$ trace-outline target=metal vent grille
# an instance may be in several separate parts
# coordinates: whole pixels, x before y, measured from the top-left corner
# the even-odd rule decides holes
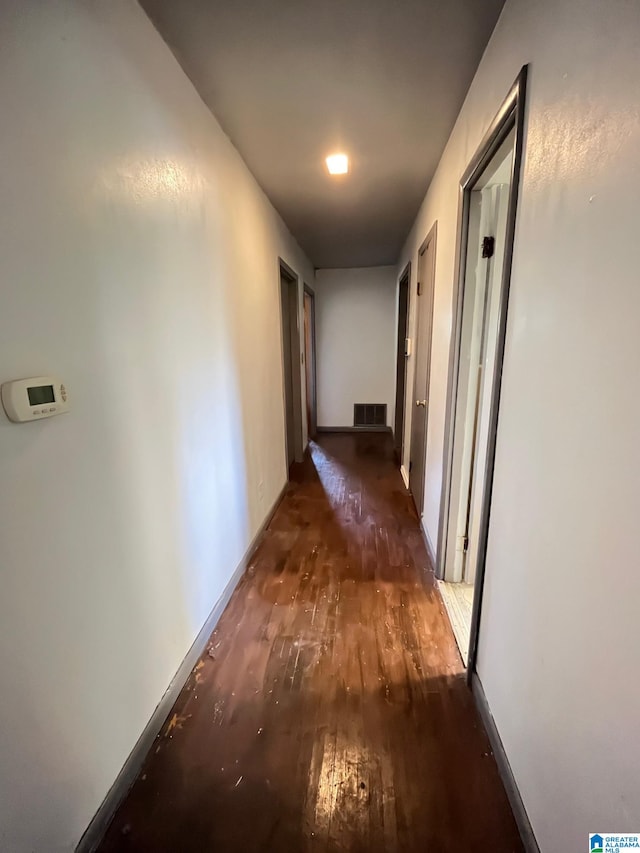
[[[361,404],[354,404],[354,427],[386,427],[387,419],[387,404]]]

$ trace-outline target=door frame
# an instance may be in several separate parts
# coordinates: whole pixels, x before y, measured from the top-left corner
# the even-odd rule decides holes
[[[298,463],[303,461],[303,451],[302,389],[301,370],[300,295],[299,277],[295,272],[280,256],[278,262],[278,282],[280,329],[281,360],[283,384],[282,402],[283,406],[285,434],[285,464],[288,468],[287,441],[286,374],[284,360],[284,319],[282,313],[282,292],[283,280],[289,280],[289,293],[295,288],[295,319],[290,317],[291,360],[293,404],[293,423],[294,445],[293,461]],[[287,479],[291,478],[290,473],[287,469]]]
[[[403,465],[404,458],[407,388],[408,368],[408,355],[406,345],[408,338],[411,303],[411,260],[406,265],[398,280],[398,307],[396,353],[396,393],[394,413],[394,448],[398,457],[399,466]],[[401,302],[400,298],[401,290],[406,280],[406,308],[403,319],[400,313]],[[403,376],[402,387],[402,393],[400,394],[400,381],[401,375]],[[404,336],[401,341],[401,327],[404,327]],[[402,371],[399,365],[402,358]]]
[[[468,230],[470,194],[474,185],[510,132],[515,128],[514,151],[508,207],[504,263],[500,285],[498,335],[492,391],[489,412],[489,430],[483,496],[479,527],[479,541],[468,659],[467,680],[471,683],[476,664],[488,541],[500,396],[505,345],[508,304],[512,265],[518,195],[523,153],[526,83],[528,66],[524,65],[521,69],[509,92],[460,180],[454,279],[455,283],[452,310],[452,333],[450,347],[443,461],[444,476],[438,533],[437,556],[437,577],[442,578],[444,574],[447,529],[449,520],[453,455],[453,444],[459,368]]]
[[[305,283],[303,285],[303,333],[304,331],[304,296],[306,295],[310,298],[311,306],[310,327],[311,361],[311,365],[307,365],[306,342],[305,338],[305,381],[307,376],[311,377],[311,387],[306,387],[306,392],[310,405],[309,405],[311,416],[310,423],[307,424],[308,438],[315,438],[317,433],[317,380],[316,357],[316,339],[315,316],[315,292],[310,286]]]
[[[408,424],[409,430],[410,463],[408,474],[409,486],[421,526],[424,509],[424,495],[427,471],[426,464],[429,418],[431,365],[433,344],[433,329],[435,294],[435,283],[437,240],[437,228],[438,224],[436,219],[417,251],[417,267],[415,298],[416,310],[414,329],[414,344],[413,349],[415,356],[413,375],[412,401],[416,399],[416,386],[418,371],[418,347],[421,318],[428,311],[429,325],[429,347],[426,356],[426,382],[425,395],[426,405],[424,433],[424,449],[422,493],[422,506],[418,507],[415,495],[411,489],[412,446],[413,440],[413,401],[410,407],[412,414]],[[421,301],[420,259],[430,246],[432,251],[431,269],[429,274],[431,283],[430,300],[428,307]]]

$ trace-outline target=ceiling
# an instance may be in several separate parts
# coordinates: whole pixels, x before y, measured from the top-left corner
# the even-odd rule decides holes
[[[140,0],[145,9],[256,178],[316,267],[352,267],[394,264],[425,193],[499,13],[505,0],[196,0]],[[347,176],[332,179],[327,173],[323,158],[338,149],[349,154],[352,168]]]

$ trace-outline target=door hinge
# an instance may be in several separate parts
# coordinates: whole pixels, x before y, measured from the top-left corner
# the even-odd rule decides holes
[[[495,245],[495,238],[492,236],[484,236],[482,243],[482,258],[490,258],[494,255]]]
[[[422,292],[421,286],[421,282],[419,280],[417,283],[417,295],[420,296]]]
[[[412,466],[413,464],[411,460],[409,463],[409,472],[410,474],[412,470]]]
[[[458,550],[463,553],[467,553],[469,544],[469,540],[468,536],[458,536]]]

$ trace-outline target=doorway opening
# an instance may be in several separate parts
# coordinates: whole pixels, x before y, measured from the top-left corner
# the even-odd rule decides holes
[[[298,279],[294,272],[280,259],[281,330],[282,334],[283,372],[286,450],[286,460],[288,476],[290,477],[292,463],[301,462],[303,457],[302,436],[302,402],[300,365],[301,361],[300,342]]]
[[[424,510],[424,499],[426,464],[429,392],[432,341],[437,222],[428,234],[419,251],[417,277],[416,329],[415,334],[415,365],[413,394],[414,404],[412,408],[409,477],[409,486],[421,524]]]
[[[446,429],[445,468],[446,476],[438,546],[440,588],[461,653],[470,675],[474,670],[486,556],[505,336],[518,184],[522,151],[523,106],[525,74],[524,68],[503,107],[461,182],[462,193],[458,287],[454,317],[454,343]]]
[[[398,320],[396,366],[396,391],[394,429],[394,449],[399,466],[403,464],[404,439],[404,430],[406,403],[406,385],[408,350],[408,329],[409,307],[410,275],[411,264],[409,263],[401,276],[398,287]]]
[[[315,295],[313,290],[305,283],[304,288],[304,348],[306,403],[307,426],[309,438],[315,438],[317,431],[317,403],[316,380],[316,349],[315,326]]]

